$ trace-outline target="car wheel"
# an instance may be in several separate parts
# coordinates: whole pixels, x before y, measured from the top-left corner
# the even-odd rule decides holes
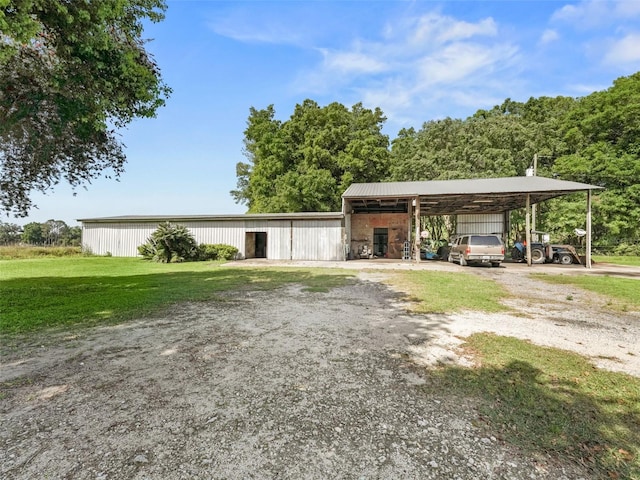
[[[559,255],[559,262],[564,265],[569,265],[573,263],[573,259],[571,255],[566,253],[564,253]]]
[[[532,249],[531,254],[531,260],[533,264],[541,264],[545,262],[545,255],[543,251],[544,250],[539,249],[535,248],[537,249]]]
[[[496,268],[500,266],[500,263],[498,262],[493,262],[492,261],[491,266]]]

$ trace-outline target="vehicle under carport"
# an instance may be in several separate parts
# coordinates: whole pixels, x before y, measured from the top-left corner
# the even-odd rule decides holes
[[[352,184],[342,196],[348,247],[353,252],[370,243],[372,248],[377,247],[372,244],[374,238],[381,238],[385,229],[388,240],[387,254],[392,258],[407,258],[406,246],[413,230],[415,239],[420,239],[420,216],[484,214],[502,214],[506,220],[510,211],[524,208],[526,213],[526,229],[527,263],[531,265],[531,253],[530,248],[532,241],[531,210],[533,205],[558,197],[578,192],[586,192],[585,225],[585,241],[586,247],[585,266],[591,269],[591,203],[592,191],[602,188],[594,185],[535,176],[403,182],[360,183]],[[415,261],[420,262],[419,243],[414,241],[411,247]]]

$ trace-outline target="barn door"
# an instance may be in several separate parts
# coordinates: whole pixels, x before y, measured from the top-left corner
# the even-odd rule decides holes
[[[267,258],[267,232],[255,232],[255,258]]]

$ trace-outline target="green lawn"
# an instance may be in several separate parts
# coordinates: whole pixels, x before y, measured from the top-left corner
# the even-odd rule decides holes
[[[219,263],[201,262],[170,264],[153,263],[131,258],[99,257],[67,257],[0,261],[0,332],[7,334],[23,333],[46,328],[131,319],[150,315],[173,303],[184,301],[224,300],[225,292],[276,288],[288,283],[300,283],[310,290],[325,291],[348,281],[353,275],[345,270],[313,269],[253,269],[221,267]]]
[[[635,279],[614,277],[610,276],[576,275],[558,275],[532,274],[536,278],[554,284],[563,284],[573,285],[605,296],[609,298],[607,306],[619,310],[640,310],[640,280]]]
[[[481,400],[478,425],[486,429],[488,433],[526,450],[548,455],[561,461],[572,461],[588,467],[591,473],[589,478],[640,479],[640,379],[626,375],[597,369],[584,357],[567,351],[536,346],[526,341],[486,333],[473,335],[467,339],[466,349],[478,359],[480,365],[476,368],[444,367],[432,372],[431,381],[424,388],[428,391],[436,390],[456,396],[470,396]]]
[[[413,270],[405,272],[396,273],[389,282],[397,288],[407,293],[408,299],[413,305],[412,310],[421,313],[447,313],[464,310],[476,310],[488,312],[497,312],[509,310],[499,301],[509,294],[504,289],[493,281],[465,272],[442,272],[422,270]],[[460,294],[463,288],[464,294]]]
[[[640,479],[640,379],[621,374],[598,370],[585,358],[569,352],[536,346],[520,340],[488,334],[477,334],[468,338],[465,347],[479,362],[477,368],[445,367],[430,372],[425,391],[461,396],[476,398],[479,404],[478,426],[504,441],[557,460],[577,462],[588,467],[592,478],[619,478]],[[69,257],[0,261],[0,331],[4,334],[26,333],[53,327],[71,328],[75,326],[118,321],[151,315],[173,303],[184,301],[224,301],[229,292],[275,289],[286,284],[301,284],[308,290],[323,291],[353,281],[353,273],[342,269],[246,268],[221,266],[217,263],[158,264],[130,258]],[[445,313],[463,309],[493,312],[506,309],[499,301],[508,294],[493,281],[463,272],[406,271],[394,273],[390,283],[406,293],[417,311]],[[623,278],[562,275],[536,275],[545,281],[571,284],[603,294],[627,308],[637,308],[640,304],[639,281]],[[463,285],[465,295],[457,294]]]
[[[594,255],[593,260],[598,263],[609,263],[619,265],[640,266],[640,256],[604,256]]]

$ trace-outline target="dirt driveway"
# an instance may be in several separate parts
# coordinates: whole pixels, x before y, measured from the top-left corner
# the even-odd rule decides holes
[[[2,355],[0,410],[0,478],[148,479],[393,478],[473,479],[484,478],[535,479],[589,478],[587,472],[574,465],[557,465],[537,456],[527,455],[481,432],[477,426],[477,414],[473,403],[430,390],[421,363],[455,360],[455,336],[480,317],[408,315],[396,294],[380,282],[385,273],[364,271],[353,284],[325,293],[309,293],[291,287],[277,291],[228,296],[225,302],[181,304],[164,317],[45,338]],[[577,319],[531,313],[528,320],[541,321],[540,325],[563,324],[564,332],[579,332],[583,326]],[[584,329],[615,335],[625,330],[627,320],[619,318],[616,324]],[[478,270],[473,273],[502,276],[504,272]],[[495,320],[495,325],[509,325],[510,318]],[[629,334],[638,336],[637,326]]]

